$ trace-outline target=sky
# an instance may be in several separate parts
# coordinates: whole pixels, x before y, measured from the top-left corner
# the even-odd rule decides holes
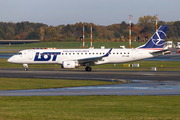
[[[19,22],[26,21],[37,23],[42,23],[55,26],[62,25],[73,24],[81,22],[93,23],[97,25],[102,25],[106,26],[108,25],[122,23],[120,22],[124,21],[129,24],[129,15],[133,16],[131,21],[135,24],[138,22],[139,18],[145,16],[149,15],[153,16],[157,14],[159,20],[167,22],[174,21],[180,21],[180,0],[0,0],[0,21],[5,22],[11,22],[15,23]]]

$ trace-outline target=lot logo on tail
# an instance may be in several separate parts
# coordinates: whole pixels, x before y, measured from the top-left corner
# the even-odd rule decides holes
[[[152,42],[157,46],[161,46],[164,45],[165,37],[166,35],[163,31],[159,30],[160,31],[156,31],[156,32],[152,38]]]
[[[146,44],[139,47],[140,48],[149,48],[147,49],[152,48],[163,48],[166,35],[167,27],[169,26],[165,25],[162,25],[154,34]]]

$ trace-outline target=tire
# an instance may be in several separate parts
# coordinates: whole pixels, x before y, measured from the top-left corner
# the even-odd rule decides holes
[[[24,68],[25,71],[28,71],[28,68]]]
[[[86,67],[85,70],[87,71],[91,71],[92,70],[91,67]]]

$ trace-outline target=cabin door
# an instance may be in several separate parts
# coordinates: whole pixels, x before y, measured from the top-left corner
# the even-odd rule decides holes
[[[28,52],[29,60],[32,60],[33,58],[33,50],[29,50]]]

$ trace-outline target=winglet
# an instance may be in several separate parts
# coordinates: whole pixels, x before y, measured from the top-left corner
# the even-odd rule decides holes
[[[112,47],[104,56],[101,57],[108,57],[111,51],[112,51]]]

